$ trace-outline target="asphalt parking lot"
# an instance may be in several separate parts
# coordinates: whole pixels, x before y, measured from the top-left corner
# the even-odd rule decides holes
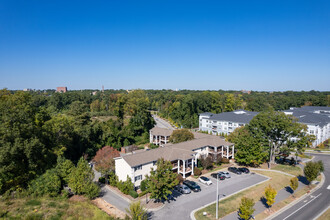
[[[189,194],[182,194],[176,191],[174,191],[173,195],[174,199],[168,202],[164,208],[158,211],[151,213],[151,219],[190,219],[190,214],[193,210],[210,203],[215,202],[216,198],[216,179],[212,177],[209,178],[212,180],[212,185],[206,186],[208,185],[198,182],[201,188],[201,192],[192,192]],[[219,181],[219,192],[220,198],[228,195],[245,188],[258,183],[262,181],[266,180],[266,177],[255,174],[244,174],[238,175],[230,172],[231,178]]]

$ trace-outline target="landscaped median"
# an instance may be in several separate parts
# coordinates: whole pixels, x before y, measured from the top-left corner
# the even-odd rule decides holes
[[[263,175],[269,178],[269,180],[262,183],[256,185],[243,191],[233,195],[226,198],[221,199],[219,203],[219,219],[238,210],[242,197],[252,198],[255,202],[259,201],[264,195],[264,190],[269,184],[278,191],[290,185],[290,180],[293,176],[302,175],[302,170],[298,167],[288,166],[282,165],[278,165],[271,170],[252,169],[253,172]],[[194,215],[197,220],[215,219],[215,209],[216,211],[215,203],[196,211]],[[296,197],[300,196],[307,192],[306,188],[295,192]],[[283,203],[286,204],[291,201],[289,197],[288,200],[283,200]],[[206,212],[206,216],[202,214]]]

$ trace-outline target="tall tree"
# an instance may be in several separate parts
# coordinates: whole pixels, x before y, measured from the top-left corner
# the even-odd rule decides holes
[[[270,207],[275,203],[275,198],[277,194],[277,192],[274,188],[269,185],[269,186],[265,188],[265,196],[267,205]]]
[[[172,191],[174,187],[178,184],[177,174],[172,172],[172,166],[170,161],[166,161],[162,158],[157,161],[157,167],[155,171],[152,167],[150,172],[150,176],[146,176],[148,185],[149,192],[152,193],[150,197],[156,199],[156,201],[159,201],[163,199],[167,200],[168,198],[167,196],[172,194]]]
[[[108,146],[106,146],[99,150],[98,150],[93,160],[95,163],[95,169],[100,172],[104,175],[108,175],[111,172],[115,170],[115,165],[114,158],[120,156],[119,151],[118,151],[112,147]]]
[[[302,132],[306,133],[306,127],[296,121],[298,120],[290,115],[286,115],[282,112],[271,111],[262,112],[253,118],[247,126],[248,130],[252,134],[253,138],[257,139],[260,144],[265,147],[268,147],[269,151],[269,161],[273,164],[275,161],[275,155],[284,144],[289,141],[293,138],[295,138]]]
[[[179,130],[174,130],[170,137],[169,141],[172,143],[178,143],[183,142],[194,139],[194,134],[188,130],[186,129],[181,129]]]
[[[267,153],[261,143],[251,135],[249,130],[245,127],[241,127],[236,129],[226,138],[230,142],[235,143],[235,147],[236,151],[235,156],[236,162],[237,162],[244,165],[256,166],[264,162],[267,158]]]

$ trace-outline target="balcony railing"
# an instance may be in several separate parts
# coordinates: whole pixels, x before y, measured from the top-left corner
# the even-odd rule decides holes
[[[192,168],[189,166],[185,168],[185,173],[189,173],[188,172],[192,171]],[[179,172],[183,172],[183,166],[180,166]]]

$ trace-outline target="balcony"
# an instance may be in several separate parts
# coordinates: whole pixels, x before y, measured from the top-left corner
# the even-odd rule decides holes
[[[192,171],[192,170],[191,166],[189,166],[185,168],[185,173],[188,173]],[[180,166],[179,172],[183,173],[183,166]]]

